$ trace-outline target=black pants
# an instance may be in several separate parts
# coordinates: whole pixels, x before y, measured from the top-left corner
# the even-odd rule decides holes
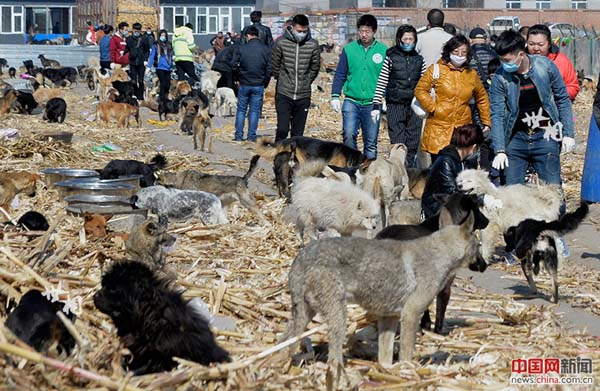
[[[233,72],[219,71],[217,71],[221,74],[221,78],[218,80],[217,84],[217,88],[223,87],[227,87],[232,89],[237,97],[237,87],[235,83],[234,84]]]
[[[177,76],[178,80],[188,80],[188,81],[192,87],[195,82],[201,82],[196,74],[194,64],[192,61],[175,61],[176,66]],[[185,78],[187,73],[187,79]]]
[[[100,64],[101,68],[105,69],[110,70],[110,64],[111,64],[110,60],[106,61],[100,61]]]
[[[408,149],[406,160],[406,167],[415,167],[416,163],[416,156],[418,149],[421,136],[421,131],[422,121],[413,111],[410,106],[410,102],[404,103],[388,103],[387,108],[387,114],[388,132],[391,144],[396,144],[403,143]]]
[[[144,81],[145,65],[135,65],[129,64],[130,72],[129,70],[131,81],[134,87],[134,94],[138,100],[144,100]]]
[[[275,102],[277,117],[277,128],[275,141],[283,140],[288,137],[288,135],[291,131],[291,137],[303,135],[309,108],[310,106],[310,98],[299,99],[295,100],[281,94],[277,94],[275,98]]]
[[[170,87],[171,75],[171,71],[157,69],[156,72],[157,76],[159,79],[159,95],[160,99],[164,101],[164,100],[168,98],[168,95]]]

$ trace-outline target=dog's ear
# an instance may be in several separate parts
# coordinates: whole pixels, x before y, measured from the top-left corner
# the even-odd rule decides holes
[[[373,196],[375,200],[380,201],[382,197],[382,190],[381,181],[379,176],[376,176],[373,183]]]
[[[84,221],[87,222],[93,220],[94,217],[93,214],[92,214],[88,212],[84,212],[83,218],[84,216]]]
[[[152,236],[156,236],[159,234],[160,230],[160,226],[156,223],[152,221],[151,221],[149,222],[148,222],[145,228],[147,233]]]
[[[107,214],[103,215],[103,216],[105,220],[105,222],[108,222],[113,216],[113,214]]]
[[[452,217],[450,212],[446,207],[442,207],[440,210],[439,217],[439,224],[440,228],[450,225],[454,224],[453,223]]]

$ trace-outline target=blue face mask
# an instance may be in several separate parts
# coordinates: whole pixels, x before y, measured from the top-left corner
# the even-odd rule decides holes
[[[401,46],[401,49],[407,52],[408,52],[412,51],[415,47],[415,45],[414,43],[408,44],[401,43],[400,48]]]
[[[159,38],[161,42],[166,42],[167,38],[164,36],[162,36]]]
[[[521,64],[519,61],[518,65],[516,62],[502,62],[502,68],[503,68],[505,72],[511,73],[515,73],[519,68]]]
[[[140,33],[138,32],[134,32],[133,35],[135,37],[139,37],[140,35]]]

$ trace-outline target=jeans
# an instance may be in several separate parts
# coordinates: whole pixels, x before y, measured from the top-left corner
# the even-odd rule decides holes
[[[144,100],[144,94],[145,86],[144,81],[145,65],[134,65],[130,64],[130,76],[132,83],[134,87],[134,93],[135,97],[139,100]]]
[[[539,131],[531,135],[526,132],[519,131],[515,133],[506,148],[509,164],[504,170],[507,185],[518,184],[524,184],[527,168],[530,162],[538,174],[540,179],[549,184],[562,184],[560,173],[560,144],[552,139],[547,140],[543,139],[544,131]]]
[[[295,100],[286,96],[278,93],[275,98],[275,103],[277,115],[277,124],[276,137],[275,142],[287,138],[291,131],[291,137],[299,136],[303,136],[310,103],[310,98],[299,99]]]
[[[248,122],[248,141],[256,141],[256,132],[260,115],[262,110],[262,106],[264,93],[264,86],[251,86],[241,85],[238,91],[238,100],[235,123],[235,136],[234,138],[237,142],[243,140],[243,132],[246,114],[249,105]]]
[[[348,99],[345,99],[342,106],[343,122],[343,141],[345,145],[358,150],[357,145],[358,127],[360,126],[362,130],[364,149],[364,154],[367,159],[377,159],[377,143],[379,128],[379,120],[375,123],[370,116],[373,109],[373,105],[360,105]]]

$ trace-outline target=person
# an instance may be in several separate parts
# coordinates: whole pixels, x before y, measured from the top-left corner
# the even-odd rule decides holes
[[[386,54],[387,46],[376,40],[375,35],[377,28],[377,20],[373,15],[365,14],[358,19],[357,24],[359,39],[345,46],[341,54],[332,84],[331,105],[335,112],[342,111],[343,125],[343,141],[345,145],[357,149],[357,139],[359,125],[362,130],[364,153],[367,159],[375,160],[377,156],[377,143],[379,128],[379,120],[378,116],[370,117],[373,110],[373,98],[377,82]],[[343,88],[344,104],[340,105],[340,95]]]
[[[110,53],[110,44],[112,36],[114,29],[111,25],[104,25],[104,34],[99,42],[100,62],[101,67],[105,69],[110,69],[111,60]]]
[[[439,214],[442,205],[438,199],[440,194],[450,195],[458,190],[456,182],[456,178],[461,171],[465,169],[465,161],[476,153],[479,146],[483,141],[483,134],[479,128],[471,124],[467,124],[454,129],[451,143],[439,152],[439,156],[431,167],[421,199],[421,212],[423,220]]]
[[[428,29],[420,34],[419,37],[416,48],[417,53],[421,55],[424,59],[426,66],[436,63],[441,57],[442,48],[446,42],[454,36],[444,31],[444,13],[438,9],[432,9],[427,13]]]
[[[518,31],[521,36],[526,40],[527,40],[528,33],[530,28],[529,26],[522,26]]]
[[[172,43],[174,54],[174,58],[177,71],[178,80],[185,80],[186,74],[192,85],[200,81],[195,71],[193,51],[194,51],[196,47],[193,35],[193,26],[190,22],[183,26],[179,26],[174,30]]]
[[[518,32],[506,31],[499,36],[495,49],[503,66],[496,71],[489,91],[490,95],[492,124],[491,131],[492,146],[496,155],[492,163],[493,168],[504,171],[507,185],[524,183],[528,165],[531,164],[538,174],[540,179],[549,184],[561,184],[560,167],[561,135],[558,131],[562,126],[562,153],[571,152],[575,145],[571,103],[564,82],[556,65],[546,57],[527,54],[524,40]]]
[[[54,25],[52,29],[52,33],[55,34],[60,34],[60,23],[57,21]]]
[[[166,30],[163,29],[158,32],[158,39],[152,47],[147,63],[152,67],[156,69],[156,73],[159,80],[159,99],[163,101],[167,100],[170,87],[171,78],[171,74],[173,67],[173,48],[168,39],[168,34]]]
[[[219,31],[216,36],[211,39],[210,44],[213,48],[215,55],[219,53],[225,46],[225,36],[224,38],[223,32]]]
[[[231,32],[227,32],[225,35],[225,37],[224,46],[227,47],[233,45],[234,43],[233,39],[232,34]]]
[[[87,25],[88,32],[86,35],[86,43],[89,45],[95,45],[97,44],[96,37],[96,33],[93,26],[91,21],[88,20],[86,23]]]
[[[259,40],[259,32],[256,27],[250,26],[246,31],[246,44],[240,46],[234,53],[234,57],[232,63],[236,68],[239,63],[239,80],[240,86],[238,92],[238,100],[235,123],[235,134],[234,141],[243,141],[243,132],[246,115],[249,105],[248,120],[248,128],[247,141],[256,142],[256,132],[260,115],[261,115],[264,90],[268,85],[271,77],[271,50]]]
[[[258,10],[255,10],[250,13],[251,26],[247,26],[242,30],[241,35],[241,44],[245,44],[246,42],[245,38],[247,34],[247,29],[252,26],[256,27],[259,32],[259,40],[264,44],[270,48],[272,48],[274,45],[271,29],[261,23],[262,16],[262,12]]]
[[[233,68],[232,67],[234,54],[239,50],[239,45],[230,45],[232,46],[227,46],[216,55],[211,69],[220,73],[221,77],[217,83],[217,88],[223,87],[227,87],[233,89],[237,97],[237,88],[236,84],[234,80]]]
[[[449,34],[453,36],[457,35],[457,31],[456,26],[450,23],[445,23],[443,27],[443,30]]]
[[[277,81],[275,102],[277,117],[276,141],[284,139],[291,133],[291,137],[303,135],[311,99],[311,85],[318,75],[320,68],[320,49],[317,41],[311,37],[308,18],[304,15],[298,14],[293,17],[293,24],[286,30],[284,38],[277,42],[272,52],[272,72]]]
[[[526,45],[529,54],[535,54],[547,57],[555,63],[559,70],[567,89],[571,101],[574,101],[580,89],[580,87],[575,69],[568,57],[559,50],[558,46],[554,45],[551,40],[551,30],[545,25],[539,24],[530,27],[528,31]]]
[[[422,56],[416,52],[415,47],[418,39],[416,29],[409,25],[403,25],[398,28],[396,35],[396,45],[388,50],[378,79],[373,102],[374,110],[372,114],[376,119],[380,114],[382,98],[385,94],[387,109],[388,132],[391,144],[397,144],[401,143],[407,145],[406,167],[414,167],[421,131],[421,119],[411,110],[411,102],[414,96],[414,90],[421,76],[425,70],[425,64]]]
[[[129,74],[134,87],[134,94],[137,99],[144,100],[144,81],[145,67],[147,64],[149,49],[147,46],[147,40],[142,37],[142,25],[139,23],[134,23],[132,27],[134,32],[126,39],[127,45],[127,49],[129,53]]]
[[[471,30],[469,34],[469,40],[474,53],[470,64],[471,68],[475,69],[479,76],[481,81],[486,89],[486,91],[489,87],[489,79],[488,66],[490,61],[498,57],[496,53],[487,43],[487,32],[483,29],[478,27]]]
[[[494,156],[494,151],[491,145],[491,141],[490,132],[486,132],[484,142],[480,145],[479,152],[479,167],[484,170],[488,171],[491,181],[497,186],[504,184],[504,178],[497,169],[493,168],[492,164]],[[487,72],[489,77],[486,83],[488,90],[490,86],[496,71],[501,65],[499,58],[494,58],[489,61]],[[481,121],[478,110],[473,110],[473,123],[477,125],[481,129],[485,128]]]
[[[96,33],[96,40],[98,43],[98,45],[103,37],[104,37],[105,33],[104,34],[105,23],[101,20],[98,24],[94,26],[94,30]]]
[[[439,77],[436,81],[433,76],[435,66],[430,66],[419,81],[415,89],[415,96],[426,111],[430,114],[426,121],[421,144],[422,151],[429,153],[433,164],[439,151],[450,143],[453,129],[472,122],[472,114],[469,102],[473,98],[477,106],[485,132],[491,123],[490,116],[490,103],[485,89],[476,71],[469,66],[472,55],[472,50],[466,36],[458,35],[445,43],[442,52],[442,57],[437,63]],[[430,94],[432,87],[435,92],[435,100]]]
[[[146,28],[146,32],[144,36],[144,38],[146,41],[147,46],[148,50],[152,50],[150,49],[155,45],[156,41],[156,39],[152,30],[152,28],[149,24]]]
[[[128,35],[128,30],[129,26],[127,22],[121,22],[118,26],[118,31],[111,37],[110,46],[110,53],[111,69],[115,69],[117,66],[124,67],[129,65],[129,53],[126,51],[127,47],[126,38]]]
[[[600,159],[597,158],[600,156],[600,80],[597,86],[592,108],[592,112],[587,139],[585,158],[581,183],[581,199],[589,203],[600,203],[600,186],[597,185],[600,183]]]
[[[282,34],[278,36],[275,40],[275,43],[283,38],[285,34],[285,32],[289,26],[292,26],[292,19],[288,19],[283,23],[282,28]]]

